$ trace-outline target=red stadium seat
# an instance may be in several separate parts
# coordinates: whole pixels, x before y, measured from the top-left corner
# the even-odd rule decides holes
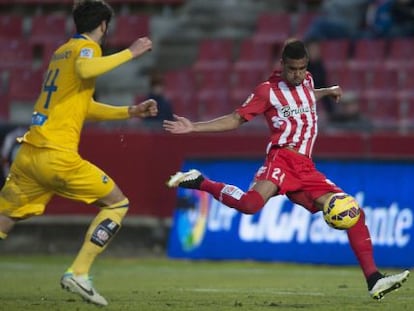
[[[198,54],[195,62],[192,68],[197,71],[202,70],[222,70],[229,69],[232,63],[233,59],[233,48],[234,44],[232,40],[228,39],[205,39],[200,42],[198,48]]]
[[[10,103],[9,102],[9,98],[7,94],[1,93],[0,94],[0,120],[4,121],[9,119],[9,107]]]
[[[402,70],[400,71],[401,75],[400,84],[398,89],[396,92],[397,96],[400,98],[401,102],[407,102],[412,103],[412,98],[414,98],[414,70],[410,69],[406,70]],[[414,117],[414,113],[410,115]],[[413,110],[408,110],[411,111]]]
[[[349,58],[351,42],[346,39],[340,39],[336,40],[321,41],[320,45],[321,55],[324,62],[327,68],[342,67],[346,64]]]
[[[400,97],[399,97],[402,113],[402,126],[405,128],[410,129],[414,129],[414,98],[413,94],[407,96],[407,94],[404,94]]]
[[[384,63],[386,59],[386,51],[387,43],[385,39],[377,39],[373,40],[369,39],[359,39],[354,44],[354,50],[353,55],[350,62],[351,66],[361,69],[371,69],[379,65]]]
[[[23,17],[20,15],[2,15],[4,14],[0,15],[0,37],[6,39],[21,39],[23,36]]]
[[[383,94],[386,93],[393,92],[395,93],[398,89],[400,85],[400,74],[398,70],[388,69],[381,66],[374,68],[367,72],[368,79],[365,92],[381,93]]]
[[[358,93],[364,92],[365,88],[367,79],[365,70],[360,70],[356,68],[342,67],[338,68],[327,68],[327,77],[328,85],[339,85],[345,91],[352,91]]]
[[[195,72],[196,79],[197,83],[197,88],[202,90],[207,89],[220,89],[224,88],[228,89],[230,87],[231,71],[230,69],[225,69],[223,70],[207,70],[199,71]]]
[[[7,39],[0,39],[0,69],[21,68],[32,68],[33,58],[32,50],[28,43],[22,40],[15,39],[11,40]]]
[[[255,87],[257,86],[267,78],[268,78],[262,70],[256,70],[252,68],[247,70],[241,69],[235,69],[233,72],[233,80],[234,84],[231,90],[231,99],[234,106],[237,106],[242,104],[254,90]]]
[[[32,17],[31,22],[29,41],[32,45],[40,45],[54,43],[60,43],[66,41],[68,38],[67,28],[66,25],[67,19],[66,15],[62,14],[54,14],[50,15],[37,15]]]
[[[389,52],[387,56],[386,65],[388,68],[397,69],[402,67],[407,68],[407,67],[414,68],[414,61],[412,58],[412,51],[414,47],[414,38],[395,38],[390,41]]]
[[[237,70],[246,70],[250,69],[265,70],[271,65],[272,59],[272,52],[271,45],[266,43],[255,42],[252,38],[248,38],[241,42],[239,57],[235,62],[233,67]]]
[[[199,107],[199,120],[207,120],[221,116],[230,113],[233,109],[230,99],[230,94],[228,89],[206,90],[208,89],[197,92],[197,100]]]
[[[208,118],[213,117],[220,113],[229,112],[231,104],[229,95],[231,74],[231,70],[213,70],[211,71],[202,71],[198,72],[198,85],[196,94],[197,96],[197,102],[199,106],[200,117]]]
[[[174,113],[184,116],[189,117],[194,119],[198,117],[198,104],[195,97],[196,87],[196,82],[194,76],[194,74],[191,69],[183,69],[166,72],[164,75],[164,91],[167,98],[170,99],[172,104]]]
[[[414,68],[409,68],[405,70],[404,69],[400,69],[401,76],[400,85],[400,90],[403,91],[410,91],[414,92]]]
[[[15,69],[10,72],[9,83],[9,90],[8,94],[9,96],[10,102],[19,101],[30,102],[32,105],[39,95],[41,91],[41,87],[43,80],[43,71],[39,70],[25,69]]]
[[[317,13],[313,12],[305,12],[307,13],[302,13],[298,15],[298,18],[294,26],[293,36],[299,38],[299,39],[303,39],[305,35],[313,21],[318,15]]]
[[[399,127],[401,120],[403,116],[401,107],[399,99],[396,95],[397,94],[389,93],[384,94],[380,93],[367,93],[362,97],[361,101],[365,101],[367,106],[369,107],[368,116],[373,122],[375,127],[382,129],[391,128],[395,129]]]
[[[292,25],[291,15],[287,13],[266,13],[268,12],[260,14],[256,23],[256,29],[253,35],[253,39],[257,42],[272,44],[276,42],[281,42],[286,40],[291,35]]]
[[[120,15],[115,18],[114,29],[110,34],[108,38],[107,44],[112,47],[120,48],[124,48],[130,46],[137,38],[150,35],[150,16],[143,14],[135,14],[133,15]]]

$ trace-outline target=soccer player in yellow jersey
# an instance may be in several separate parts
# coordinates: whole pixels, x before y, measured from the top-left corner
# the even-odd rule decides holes
[[[42,215],[46,205],[55,194],[63,197],[96,205],[101,209],[90,225],[83,244],[76,258],[60,280],[63,288],[82,296],[86,301],[101,305],[108,305],[107,300],[96,291],[89,279],[89,271],[97,255],[103,251],[120,228],[122,220],[127,212],[129,204],[128,200],[111,178],[99,168],[82,158],[78,153],[78,146],[83,123],[88,120],[117,120],[135,117],[143,118],[157,115],[157,103],[153,100],[147,100],[136,105],[120,107],[106,105],[95,101],[93,97],[96,77],[134,58],[138,57],[151,49],[153,43],[147,37],[139,38],[128,48],[118,53],[103,57],[100,46],[106,34],[113,12],[110,6],[103,1],[85,0],[74,5],[73,16],[77,34],[56,50],[51,59],[39,97],[35,104],[31,126],[22,139],[22,144],[5,183],[0,193],[0,239],[4,239],[17,221],[36,215]]]

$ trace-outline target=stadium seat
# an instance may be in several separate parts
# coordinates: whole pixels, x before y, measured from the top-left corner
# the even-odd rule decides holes
[[[247,70],[252,69],[263,70],[267,70],[269,66],[271,66],[272,59],[271,55],[272,53],[271,44],[255,42],[252,38],[248,38],[243,40],[240,46],[240,51],[239,55],[237,59],[234,63],[234,69],[239,70]]]
[[[354,42],[354,48],[351,60],[350,65],[356,68],[369,70],[379,65],[384,63],[386,59],[386,53],[387,41],[384,39],[361,39]]]
[[[193,67],[194,71],[209,70],[226,70],[230,68],[233,60],[233,50],[234,44],[232,40],[228,39],[203,39],[199,44],[197,57]]]
[[[292,25],[291,15],[287,13],[270,13],[266,12],[259,15],[256,24],[256,28],[253,37],[254,41],[263,43],[272,44],[276,42],[283,42],[291,35]]]
[[[413,95],[407,96],[407,94],[403,94],[403,95],[399,97],[402,113],[402,118],[401,123],[402,121],[402,126],[406,129],[414,129],[414,97]]]
[[[171,102],[173,109],[174,113],[194,119],[198,118],[198,104],[195,97],[196,83],[193,71],[187,68],[185,69],[169,71],[164,74],[164,91],[166,96]]]
[[[346,66],[342,67],[327,68],[327,79],[328,85],[340,85],[344,92],[349,91],[360,93],[365,90],[366,82],[367,81],[366,72],[357,68],[352,68]]]
[[[242,104],[254,90],[256,86],[257,86],[267,78],[268,78],[265,73],[267,71],[257,70],[253,68],[247,69],[233,69],[233,86],[230,93],[231,99],[233,106],[237,106]]]
[[[229,108],[231,105],[229,94],[231,78],[231,72],[228,68],[223,70],[206,70],[197,72],[197,89],[196,94],[199,107],[200,117],[209,118],[221,113],[229,112]]]
[[[60,14],[36,15],[32,17],[31,22],[29,41],[32,45],[40,45],[54,43],[60,43],[68,39],[67,27],[66,26],[67,19],[66,15],[58,13]]]
[[[11,102],[16,101],[20,101],[27,102],[33,104],[39,95],[41,91],[41,87],[43,80],[43,71],[39,70],[25,69],[15,69],[10,72],[9,83],[8,95]]]
[[[0,69],[6,70],[12,68],[31,68],[33,63],[33,54],[31,49],[30,44],[23,40],[15,39],[10,40],[1,38],[0,41]]]
[[[401,70],[399,71],[401,75],[400,83],[398,88],[395,92],[402,102],[407,102],[408,100],[411,104],[413,102],[409,100],[414,97],[414,70],[412,69],[409,69],[405,70]]]
[[[380,93],[384,94],[385,93],[393,92],[395,93],[398,89],[400,85],[400,75],[399,71],[393,69],[389,69],[380,65],[372,69],[367,72],[367,81],[365,91],[367,92]]]
[[[227,89],[230,87],[231,75],[231,69],[224,69],[222,70],[209,70],[195,71],[195,75],[197,83],[197,89],[201,90],[208,89],[220,89],[224,88]]]
[[[389,51],[385,65],[389,68],[393,69],[402,68],[400,67],[408,68],[406,67],[414,68],[414,61],[412,57],[412,52],[414,45],[414,38],[395,38],[390,40],[389,47]]]
[[[197,101],[199,108],[199,120],[209,120],[232,112],[233,108],[232,104],[230,100],[230,94],[228,89],[212,90],[205,89],[201,91],[197,92]]]
[[[365,101],[368,108],[368,117],[372,120],[375,127],[379,129],[395,129],[399,127],[401,119],[403,117],[399,99],[396,94],[390,93],[365,93],[361,100]]]
[[[414,68],[400,68],[399,71],[401,73],[400,88],[401,91],[409,91],[414,92]]]
[[[120,15],[115,18],[114,29],[110,34],[108,38],[107,43],[110,47],[121,48],[125,48],[131,45],[137,38],[150,35],[150,16],[145,14],[132,14],[130,15]]]
[[[345,65],[349,59],[351,43],[348,39],[338,39],[334,40],[321,41],[320,46],[321,55],[327,69],[332,68],[341,67]]]
[[[23,36],[23,16],[14,14],[12,15],[6,15],[2,14],[1,16],[0,14],[0,37],[3,39],[21,39]]]
[[[9,119],[9,108],[10,102],[9,104],[9,99],[8,95],[4,93],[0,93],[0,121],[5,121]]]
[[[292,36],[293,36],[300,39],[304,39],[304,36],[308,30],[313,21],[318,15],[317,13],[308,11],[303,13],[298,14],[298,15],[293,27],[293,31]]]

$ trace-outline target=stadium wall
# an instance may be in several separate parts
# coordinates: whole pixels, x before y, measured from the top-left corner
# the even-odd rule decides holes
[[[202,159],[206,160],[219,159],[263,159],[267,143],[267,135],[261,131],[239,131],[217,134],[203,134],[171,135],[161,131],[125,129],[121,128],[115,129],[87,128],[82,135],[80,147],[80,152],[83,157],[99,166],[111,176],[118,184],[131,201],[131,207],[130,214],[136,216],[147,216],[161,218],[171,218],[177,203],[176,190],[167,188],[165,184],[169,176],[183,167],[185,161],[189,159]],[[314,159],[351,159],[363,161],[380,160],[414,161],[414,135],[397,135],[393,133],[368,133],[342,132],[344,133],[322,134],[317,141],[314,150]],[[97,213],[95,208],[84,204],[60,198],[54,198],[48,206],[45,215],[91,215]],[[0,130],[0,142],[4,139],[5,135],[16,126],[2,126]]]
[[[83,156],[103,169],[114,179],[129,198],[132,204],[130,214],[134,215],[151,216],[164,218],[171,217],[177,203],[176,190],[167,188],[165,184],[169,176],[176,171],[181,169],[186,159],[262,159],[267,143],[267,137],[261,132],[236,132],[223,134],[183,135],[171,135],[161,132],[143,132],[119,130],[101,130],[91,129],[84,132],[81,142],[80,152]],[[414,161],[414,136],[400,136],[393,134],[379,134],[336,133],[331,135],[321,135],[315,146],[315,151],[314,155],[316,159],[355,159],[365,161],[379,159]],[[47,214],[94,214],[96,210],[88,206],[67,200],[55,198],[48,207]],[[391,179],[383,183],[393,183]]]
[[[108,249],[108,254],[122,254],[163,253],[167,243],[173,217],[179,204],[176,190],[167,188],[165,182],[172,173],[195,160],[214,162],[219,160],[236,161],[243,167],[254,161],[259,164],[262,159],[267,142],[267,136],[264,132],[248,131],[240,131],[221,134],[175,135],[151,131],[139,131],[132,129],[108,129],[86,128],[81,139],[80,152],[84,157],[104,169],[118,184],[131,201],[131,208],[116,243]],[[54,198],[48,206],[44,217],[36,217],[17,225],[7,242],[0,245],[0,252],[5,253],[39,252],[46,253],[70,253],[76,251],[90,221],[97,211],[94,207],[60,198]],[[315,159],[320,160],[349,160],[364,163],[380,159],[414,164],[414,136],[400,136],[393,134],[367,134],[349,133],[322,134],[315,145]],[[411,184],[411,180],[397,176],[393,179],[384,179],[383,184]],[[224,169],[223,173],[229,181],[238,184],[239,177]],[[13,127],[7,126],[0,129],[0,141]],[[381,173],[374,170],[372,179],[381,179]],[[249,172],[243,182],[252,178]],[[339,161],[338,166],[344,165]]]

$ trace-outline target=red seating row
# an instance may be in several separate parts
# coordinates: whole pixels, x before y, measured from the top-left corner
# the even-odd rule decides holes
[[[266,12],[259,15],[256,24],[255,32],[253,35],[253,40],[260,43],[273,44],[284,41],[290,37],[302,38],[311,23],[316,16],[315,12],[306,12],[294,15],[284,12]]]
[[[60,13],[45,15],[35,15],[30,18],[30,28],[26,38],[23,29],[24,16],[20,15],[0,15],[0,37],[3,39],[26,39],[32,44],[48,44],[52,43],[56,45],[64,41],[75,32],[73,23],[67,15]],[[141,36],[149,35],[149,30],[150,16],[145,14],[123,15],[122,14],[115,17],[114,25],[111,24],[111,35],[108,43],[116,47],[129,45],[135,39]]]
[[[372,40],[366,39],[358,40],[354,42],[345,39],[324,41],[321,42],[321,50],[322,58],[327,66],[328,67],[335,67],[342,66],[348,62],[354,67],[359,68],[369,69],[380,64],[387,67],[393,68],[397,68],[401,66],[414,66],[410,52],[414,44],[414,38],[396,38],[391,40],[381,39]]]
[[[74,27],[72,22],[68,22],[67,16],[62,14],[53,14],[51,15],[37,15],[32,17],[30,30],[26,38],[23,29],[23,17],[20,15],[0,15],[0,69],[4,69],[18,67],[29,68],[35,59],[35,57],[41,61],[43,66],[46,66],[52,53],[58,46],[66,41],[74,32]],[[107,46],[117,48],[124,48],[128,46],[137,38],[143,36],[148,36],[150,31],[149,27],[150,17],[147,15],[119,15],[116,18],[107,42]]]
[[[174,103],[178,114],[193,116],[199,119],[206,119],[230,112],[236,105],[240,105],[247,97],[256,85],[263,81],[271,71],[274,65],[271,45],[265,42],[258,42],[254,37],[243,40],[238,53],[236,44],[228,39],[207,40],[200,42],[198,55],[192,67],[186,70],[168,73],[166,79],[167,83],[166,87],[167,93]],[[414,46],[414,39],[397,39],[389,42],[382,40],[373,41],[363,40],[354,42],[343,40],[322,42],[322,55],[327,64],[329,84],[340,84],[345,91],[354,91],[361,95],[362,101],[362,110],[375,120],[389,125],[396,126],[403,124],[407,125],[406,119],[414,120],[414,104],[410,97],[413,93],[414,79],[414,67],[407,65],[408,56],[405,51],[410,51],[407,46]],[[379,108],[375,107],[376,102],[380,104]]]

